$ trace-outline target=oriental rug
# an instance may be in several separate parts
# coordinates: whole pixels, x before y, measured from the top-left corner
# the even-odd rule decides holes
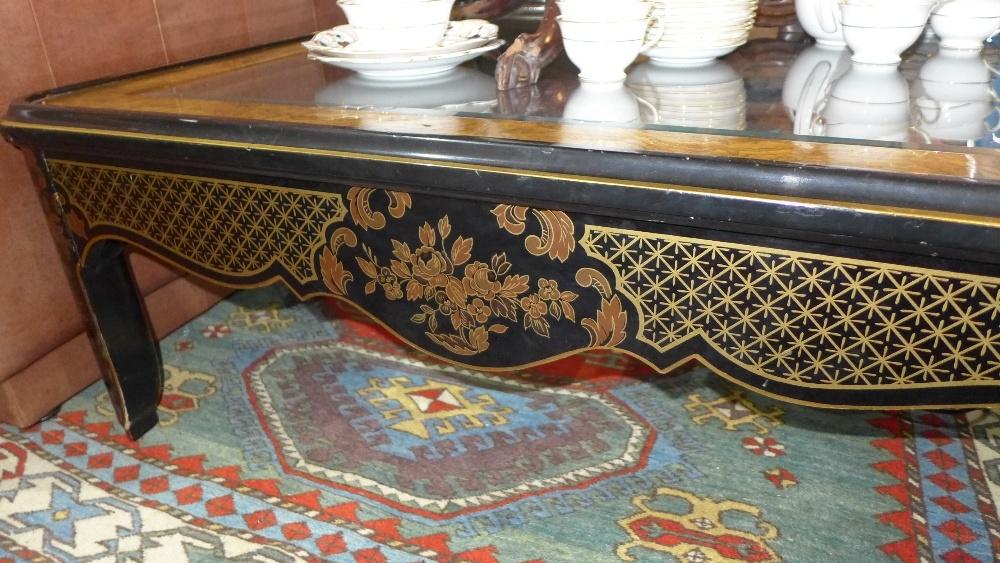
[[[611,353],[584,354],[518,373],[490,374],[449,367],[408,350],[378,328],[341,307],[333,317],[319,303],[297,304],[280,289],[240,292],[163,341],[168,386],[160,408],[161,425],[136,444],[123,436],[101,385],[95,385],[65,405],[59,417],[24,431],[0,426],[0,560],[123,561],[336,561],[359,562],[465,561],[542,562],[995,561],[1000,549],[996,502],[1000,495],[1000,416],[993,412],[834,412],[787,405],[731,386],[695,363],[661,376],[634,360]]]

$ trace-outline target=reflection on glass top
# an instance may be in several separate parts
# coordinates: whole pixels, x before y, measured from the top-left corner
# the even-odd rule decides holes
[[[493,61],[484,57],[436,77],[396,82],[375,80],[307,59],[306,53],[242,68],[147,94],[230,101],[357,108],[397,113],[442,114],[524,120],[600,123],[615,126],[790,138],[803,135],[838,142],[860,140],[921,145],[999,146],[997,100],[999,48],[989,45],[980,53],[939,49],[932,39],[924,40],[906,54],[900,67],[859,65],[851,62],[848,51],[826,50],[803,41],[767,40],[754,40],[731,55],[708,66],[692,68],[662,68],[643,61],[631,67],[625,84],[606,86],[580,84],[570,63],[563,59],[543,71],[537,88],[498,93],[492,80]]]

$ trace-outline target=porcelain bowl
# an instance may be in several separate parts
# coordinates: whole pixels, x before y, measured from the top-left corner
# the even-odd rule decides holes
[[[936,124],[929,124],[920,127],[920,130],[934,139],[954,141],[971,141],[983,138],[987,134],[988,128],[984,120],[980,121],[970,122],[950,127]]]
[[[954,16],[977,17],[991,17],[1000,16],[1000,0],[942,0],[933,12],[942,15]]]
[[[990,70],[986,62],[979,53],[974,53],[964,50],[940,49],[936,54],[922,64],[919,71],[919,79],[944,83],[989,83],[992,78]]]
[[[385,1],[369,0],[339,0],[338,5],[343,9],[348,21],[356,32],[359,42],[374,49],[394,49],[428,47],[435,45],[443,38],[447,29],[454,0],[405,0],[389,3]]]
[[[820,133],[829,137],[897,142],[904,142],[908,139],[909,127],[909,122],[899,122],[901,123],[883,124],[849,123],[833,124],[825,126]]]
[[[796,58],[787,72],[782,88],[782,100],[791,117],[795,117],[800,110],[809,111],[814,108],[819,98],[827,93],[831,83],[837,80],[852,67],[846,49],[833,50],[816,45],[803,50]]]
[[[605,21],[601,20],[576,20],[560,15],[557,19],[564,38],[568,38],[580,41],[599,41],[610,42],[638,40],[643,41],[650,29],[651,19],[647,18],[639,18],[628,20]]]
[[[952,128],[965,125],[974,122],[979,123],[984,121],[994,110],[993,104],[988,101],[966,102],[944,102],[927,98],[920,98],[914,104],[916,111],[921,123],[927,125],[932,125],[942,128]]]
[[[910,92],[909,85],[906,79],[896,68],[884,66],[874,66],[862,64],[852,64],[847,72],[832,84],[830,95],[848,101],[879,104],[906,102],[910,99]]]
[[[843,26],[844,37],[852,52],[851,61],[875,65],[895,65],[901,61],[901,54],[919,38],[923,31],[924,25],[909,27],[866,27],[849,25],[845,22]]]
[[[842,24],[860,27],[889,28],[905,28],[925,25],[936,2],[932,0],[912,0],[904,2],[897,0],[842,0],[840,7]]]
[[[933,31],[939,36],[941,46],[946,48],[957,49],[980,50],[983,46],[983,42],[996,33],[1000,25],[1000,14],[993,16],[977,16],[951,15],[936,13],[931,16],[930,21]]]
[[[579,77],[582,82],[602,83],[607,82],[613,83],[622,82],[625,77],[625,70],[637,57],[643,45],[642,38],[630,40],[609,41],[603,40],[582,40],[564,36],[563,40],[565,51],[570,60],[580,69]]]
[[[795,13],[804,31],[816,40],[817,45],[833,49],[843,49],[846,45],[839,19],[839,12],[838,0],[795,0]]]
[[[559,6],[561,16],[565,18],[577,21],[614,21],[643,19],[649,16],[653,6],[653,2],[645,1],[616,0],[613,5],[606,2],[599,2],[584,0],[560,0],[555,3]]]
[[[908,101],[885,103],[870,103],[846,100],[831,96],[822,110],[822,114],[827,123],[833,124],[846,123],[887,124],[908,122],[910,114],[910,105]]]
[[[639,105],[635,96],[621,83],[601,84],[582,82],[577,90],[570,95],[563,112],[563,119],[574,121],[614,123],[631,123],[639,120],[640,116]]]

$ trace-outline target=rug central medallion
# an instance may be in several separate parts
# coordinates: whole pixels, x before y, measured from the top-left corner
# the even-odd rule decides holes
[[[509,423],[506,416],[514,412],[510,408],[497,405],[495,399],[487,393],[466,399],[466,393],[470,391],[468,387],[428,378],[423,384],[414,384],[407,376],[387,379],[373,378],[369,381],[370,386],[360,390],[359,394],[367,399],[370,404],[380,411],[390,428],[428,441],[433,433],[441,436],[455,433],[457,429],[483,429],[489,426],[501,426]]]
[[[332,341],[275,348],[248,368],[244,375],[253,405],[284,471],[400,509],[438,519],[484,510],[524,498],[594,482],[644,468],[655,435],[648,423],[611,396],[566,386],[559,387],[421,362],[413,357],[384,350],[374,350],[341,341]]]

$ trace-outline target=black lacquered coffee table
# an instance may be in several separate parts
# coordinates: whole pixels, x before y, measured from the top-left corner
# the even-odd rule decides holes
[[[106,378],[123,424],[136,439],[155,424],[162,379],[159,354],[124,256],[127,248],[149,253],[212,282],[242,289],[281,282],[302,299],[331,296],[354,304],[412,346],[449,362],[486,370],[511,370],[590,349],[611,348],[636,356],[661,372],[697,357],[722,377],[765,394],[802,404],[847,408],[955,407],[1000,404],[1000,153],[994,148],[913,135],[901,144],[794,135],[780,97],[785,71],[804,46],[766,41],[747,45],[714,70],[743,78],[725,89],[730,110],[716,120],[663,110],[665,102],[690,75],[658,74],[628,91],[644,100],[578,89],[570,67],[547,69],[537,89],[494,96],[488,62],[418,85],[388,87],[309,61],[298,44],[281,45],[42,95],[12,106],[2,127],[15,144],[34,153],[47,181],[47,199],[64,226],[72,262],[93,317],[93,340],[106,359]],[[910,78],[934,46],[924,46],[901,67]],[[586,123],[610,115],[627,120],[634,113],[633,123]]]

